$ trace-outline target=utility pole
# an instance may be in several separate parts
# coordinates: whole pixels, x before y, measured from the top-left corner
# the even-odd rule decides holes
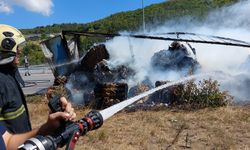
[[[144,8],[144,0],[142,0],[142,21],[143,25],[142,23],[143,27],[143,31],[145,34],[145,21]]]

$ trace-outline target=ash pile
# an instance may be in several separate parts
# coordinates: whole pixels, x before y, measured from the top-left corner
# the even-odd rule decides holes
[[[110,56],[106,47],[104,44],[98,44],[89,49],[83,57],[78,58],[76,51],[78,52],[77,45],[69,46],[69,42],[65,43],[60,37],[57,37],[42,43],[43,51],[51,67],[55,77],[55,82],[53,87],[49,88],[48,92],[49,98],[58,93],[63,93],[77,106],[89,107],[97,109],[103,109],[113,105],[134,96],[165,83],[169,81],[158,81],[154,84],[151,82],[149,77],[137,85],[129,88],[127,81],[136,74],[136,70],[131,69],[128,64],[124,64],[110,67],[109,60]],[[185,72],[185,76],[195,73],[200,67],[195,55],[195,49],[190,46],[189,50],[182,44],[176,41],[174,41],[167,50],[162,50],[154,54],[151,59],[151,66],[157,71],[174,71]],[[178,85],[164,89],[144,98],[129,108],[130,109],[153,107],[160,105],[170,105],[179,98],[175,96],[175,88],[182,85]],[[71,60],[79,60],[73,62]]]

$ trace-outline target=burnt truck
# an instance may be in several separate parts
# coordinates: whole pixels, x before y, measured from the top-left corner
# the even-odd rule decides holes
[[[137,72],[126,64],[121,64],[111,68],[108,63],[110,55],[104,42],[102,42],[95,44],[81,56],[80,43],[80,36],[92,36],[102,37],[108,39],[120,36],[153,40],[162,40],[173,41],[167,49],[157,51],[151,58],[150,64],[155,71],[177,71],[184,72],[184,76],[191,75],[199,71],[201,67],[196,57],[196,50],[188,43],[205,43],[238,46],[249,47],[248,43],[232,39],[212,36],[210,40],[199,40],[182,38],[181,35],[196,35],[192,33],[175,32],[166,34],[171,36],[134,35],[114,34],[110,34],[89,32],[67,31],[63,31],[62,34],[41,42],[41,46],[44,54],[50,66],[55,77],[54,86],[64,87],[59,89],[63,89],[70,98],[75,104],[85,106],[89,105],[97,109],[105,108],[138,94],[144,91],[160,85],[166,83],[166,81],[157,81],[154,86],[147,78],[136,86],[130,87],[128,86],[127,79],[134,76]],[[150,102],[155,100],[162,103],[171,103],[171,100],[174,96],[174,87],[170,87],[169,89],[165,89],[154,94],[145,101]]]

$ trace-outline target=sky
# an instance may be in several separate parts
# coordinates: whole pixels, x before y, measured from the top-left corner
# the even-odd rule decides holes
[[[7,24],[15,27],[21,29],[25,29],[32,28],[38,26],[42,26],[55,24],[66,23],[86,23],[101,19],[109,16],[118,12],[134,10],[142,8],[142,1],[145,7],[152,4],[159,3],[166,1],[167,0],[0,0],[0,24]]]

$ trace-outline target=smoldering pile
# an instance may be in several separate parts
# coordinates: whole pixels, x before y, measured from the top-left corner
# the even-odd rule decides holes
[[[65,93],[61,88],[62,87],[68,91],[67,97],[76,105],[92,107],[98,109],[100,109],[108,107],[123,100],[127,99],[128,85],[124,83],[125,79],[134,74],[134,71],[124,65],[118,66],[115,68],[110,69],[107,63],[108,58],[109,60],[109,55],[105,45],[101,44],[92,47],[80,60],[82,60],[74,66],[74,70],[66,78],[67,81],[62,83],[61,79],[66,77],[58,76],[55,80],[54,86],[48,89],[59,89],[57,90],[49,90],[49,95],[56,95],[52,93],[54,92],[58,93],[58,91]],[[57,81],[61,83],[59,85]]]
[[[149,77],[147,77],[140,83],[129,88],[127,81],[136,74],[136,70],[129,67],[129,65],[125,64],[110,67],[109,62],[109,54],[104,44],[100,44],[94,46],[82,57],[72,73],[67,78],[67,82],[61,82],[67,90],[65,91],[69,91],[68,96],[75,105],[79,105],[91,107],[97,109],[103,109],[120,102],[126,99],[137,95],[148,90],[167,82],[169,81],[157,81],[154,86]],[[185,70],[185,75],[193,74],[200,66],[195,57],[195,51],[193,48],[190,55],[186,47],[180,43],[175,41],[171,45],[168,49],[157,52],[152,56],[151,62],[152,68],[157,71],[167,70],[181,71]],[[154,107],[171,105],[177,98],[175,95],[175,90],[178,85],[160,91],[150,96],[149,95],[130,107],[131,110],[137,108],[152,108]],[[54,80],[60,82],[62,77],[59,77]]]
[[[193,54],[190,56],[184,48],[180,48],[181,50],[175,52],[167,50],[163,50],[158,52],[150,51],[151,49],[162,50],[166,43],[162,44],[150,41],[137,43],[136,39],[131,40],[127,38],[124,40],[112,40],[115,46],[113,46],[116,56],[120,56],[118,59],[130,57],[129,53],[131,42],[135,50],[140,49],[140,53],[144,53],[142,57],[148,57],[150,54],[152,68],[155,75],[154,80],[148,76],[145,77],[143,81],[134,82],[133,87],[127,79],[139,73],[138,68],[146,69],[143,67],[132,68],[129,64],[124,63],[121,65],[111,67],[109,63],[109,57],[103,57],[108,55],[108,52],[100,51],[97,49],[106,49],[105,45],[98,45],[94,47],[86,54],[82,60],[82,65],[68,76],[68,81],[65,86],[73,93],[73,101],[78,104],[88,105],[92,102],[96,103],[95,92],[95,86],[101,87],[96,91],[108,91],[114,97],[116,91],[121,91],[116,89],[120,84],[129,85],[124,87],[124,94],[117,94],[120,95],[127,95],[122,98],[120,97],[119,101],[129,98],[143,91],[153,88],[157,80],[160,81],[166,82],[166,80],[159,77],[156,71],[167,72],[172,70],[176,71],[180,71],[182,75],[187,76],[193,73],[199,72],[200,67],[199,61],[205,71],[220,71],[232,73],[231,68],[242,62],[246,55],[245,50],[225,48],[221,51],[222,48],[212,47],[212,45],[195,45],[199,50],[197,54],[199,62],[196,60],[195,55],[195,50],[191,48]],[[235,5],[229,6],[210,14],[204,23],[199,24],[192,18],[183,18],[181,22],[176,23],[174,22],[166,22],[165,26],[152,29],[156,33],[163,33],[180,31],[184,31],[214,35],[220,35],[234,37],[243,40],[249,39],[249,27],[246,22],[248,22],[249,2],[245,1],[241,1]],[[222,90],[229,90],[232,94],[240,99],[250,100],[248,89],[249,89],[249,72],[250,65],[249,60],[241,66],[248,74],[234,74],[230,80],[222,84]],[[168,97],[171,90],[165,90],[159,93],[159,95],[153,94],[155,98],[151,99],[148,97],[140,101],[140,104],[149,107],[158,103],[161,105],[171,105],[171,101],[161,97]],[[104,93],[98,95],[105,95],[107,100],[109,94]],[[219,42],[227,40],[227,38],[223,38]],[[232,21],[232,16],[238,19]],[[218,18],[224,19],[218,23]],[[110,90],[105,90],[108,86]],[[118,101],[114,99],[114,103]],[[111,104],[111,102],[107,102],[107,104]],[[101,104],[100,106],[106,107]],[[145,61],[140,62],[145,63]],[[243,97],[242,95],[247,95]]]

